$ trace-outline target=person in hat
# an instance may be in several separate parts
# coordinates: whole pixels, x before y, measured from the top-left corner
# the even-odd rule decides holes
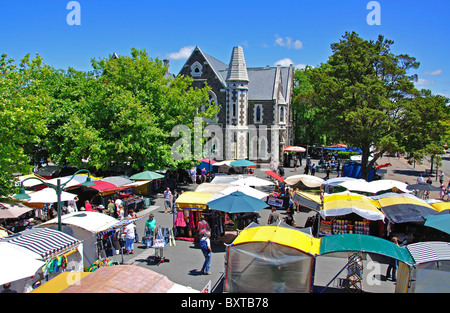
[[[148,219],[145,223],[145,238],[143,241],[144,244],[146,244],[147,248],[151,247],[153,243],[153,234],[156,224],[156,219],[155,221],[154,216],[151,212]]]

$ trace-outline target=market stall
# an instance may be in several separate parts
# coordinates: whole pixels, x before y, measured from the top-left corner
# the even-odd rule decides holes
[[[44,282],[50,280],[61,272],[70,270],[81,271],[83,264],[83,243],[75,238],[57,230],[49,229],[42,229],[34,228],[0,239],[0,244],[3,249],[7,248],[8,252],[4,250],[5,256],[0,252],[1,258],[1,262],[7,262],[8,264],[0,268],[0,280],[4,283],[9,281],[13,282],[11,287],[19,292],[28,292]],[[14,249],[19,254],[10,253]]]
[[[84,259],[84,266],[86,269],[98,259],[116,254],[121,250],[120,238],[122,228],[136,219],[125,220],[121,222],[114,218],[108,215],[96,212],[85,211],[83,212],[77,212],[66,214],[61,216],[62,232],[74,237],[84,243],[84,249],[83,253]],[[56,218],[36,226],[40,228],[56,229],[58,222]]]
[[[431,241],[429,242],[421,242],[407,245],[406,248],[409,252],[414,260],[414,264],[404,264],[400,263],[397,272],[397,279],[395,293],[450,293],[450,287],[449,283],[450,279],[450,247],[449,242]]]
[[[428,241],[426,227],[424,227],[425,217],[439,214],[431,205],[411,194],[402,193],[402,194],[392,193],[388,193],[377,196],[370,197],[378,202],[382,211],[385,215],[388,222],[387,231],[389,236],[395,236],[407,239],[409,243],[421,241]]]
[[[234,191],[229,194],[214,198],[214,195],[208,203],[209,209],[226,213],[225,218],[225,223],[219,222],[219,229],[216,230],[212,228],[214,234],[218,235],[224,233],[227,228],[226,226],[232,226],[233,230],[243,229],[253,222],[257,222],[259,216],[256,212],[268,207],[268,205],[265,201],[249,195],[240,191]]]
[[[362,254],[368,253],[381,255],[388,258],[398,260],[400,264],[410,266],[414,264],[414,260],[407,249],[399,246],[390,241],[374,236],[359,234],[341,234],[321,238],[320,245],[320,254],[318,258],[322,256],[336,253],[347,252],[347,263],[340,271],[338,268],[338,274],[344,270],[347,270],[345,285],[348,291],[362,291],[362,280],[368,275],[362,275],[364,271],[363,259],[366,257]],[[320,292],[323,292],[339,275],[335,275],[331,280]],[[334,255],[338,256],[339,254]]]
[[[195,238],[199,240],[198,224],[202,216],[208,214],[208,217],[212,219],[211,222],[215,222],[217,219],[214,215],[207,212],[207,204],[208,202],[214,194],[212,193],[187,191],[182,194],[176,199],[175,206],[177,213],[174,223],[174,227],[177,227],[176,235],[176,239],[183,240],[194,241]]]
[[[252,224],[241,232],[231,245],[227,245],[225,268],[224,292],[243,293],[301,292],[306,293],[310,292],[313,284],[314,258],[320,251],[320,240],[293,228],[280,226],[260,226],[256,224]]]

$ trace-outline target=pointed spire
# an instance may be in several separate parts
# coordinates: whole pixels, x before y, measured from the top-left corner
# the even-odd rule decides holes
[[[228,70],[227,78],[226,81],[242,81],[247,82],[249,81],[248,76],[245,60],[243,52],[243,48],[239,46],[233,48],[233,50]]]

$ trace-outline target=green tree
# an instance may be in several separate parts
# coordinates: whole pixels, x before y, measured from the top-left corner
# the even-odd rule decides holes
[[[400,124],[404,133],[402,145],[408,153],[407,159],[410,164],[415,162],[422,164],[423,159],[428,158],[431,165],[430,171],[432,172],[435,165],[440,165],[441,158],[440,156],[444,151],[444,145],[450,133],[450,126],[448,122],[450,115],[449,107],[447,105],[448,99],[440,95],[432,95],[430,90],[421,90],[420,95],[411,100],[409,106],[403,110]]]
[[[13,58],[8,58],[6,54],[2,54],[0,58],[0,197],[4,197],[15,191],[14,182],[14,174],[17,173],[27,174],[31,172],[32,168],[29,157],[25,151],[27,146],[39,144],[40,136],[46,133],[45,121],[44,117],[47,113],[45,104],[51,101],[43,85],[43,81],[39,78],[48,70],[46,66],[42,64],[42,58],[38,55],[32,59],[27,54],[17,65]]]
[[[70,69],[66,72],[62,71],[54,71],[48,82],[51,87],[53,100],[50,105],[51,113],[47,119],[49,132],[44,141],[51,157],[60,164],[68,164],[97,171],[115,169],[122,170],[131,166],[137,169],[153,169],[192,165],[192,160],[175,161],[172,157],[171,148],[176,139],[171,137],[171,130],[176,125],[183,124],[193,128],[194,116],[212,118],[219,108],[208,105],[208,89],[190,89],[191,79],[182,77],[173,78],[167,75],[167,69],[160,60],[150,58],[144,50],[131,49],[131,56],[110,56],[104,59],[92,60],[94,72],[81,72]]]
[[[362,178],[367,178],[370,169],[383,153],[390,151],[400,151],[404,134],[400,123],[403,111],[418,93],[414,86],[413,81],[418,78],[414,75],[408,75],[409,70],[417,69],[419,65],[415,58],[404,54],[395,55],[390,51],[393,41],[385,39],[381,34],[376,41],[362,39],[354,32],[346,32],[340,42],[331,44],[332,53],[328,62],[311,71],[310,79],[316,94],[315,98],[320,111],[327,122],[325,126],[333,135],[335,139],[362,150]],[[368,160],[371,151],[371,147],[375,147],[373,160]]]
[[[325,126],[326,122],[317,105],[315,99],[315,92],[311,83],[309,75],[311,74],[312,67],[308,67],[304,69],[296,69],[294,73],[294,82],[292,107],[293,119],[294,141],[297,144],[321,145],[326,144],[327,140],[331,140],[331,134],[327,131]]]

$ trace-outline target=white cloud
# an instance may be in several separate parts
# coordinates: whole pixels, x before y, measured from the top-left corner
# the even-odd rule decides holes
[[[434,84],[435,82],[431,80],[419,78],[417,82],[415,82],[415,84],[420,86]]]
[[[423,74],[425,75],[429,75],[434,76],[439,75],[443,73],[443,70],[442,69],[438,69],[433,71],[428,71]]]
[[[294,40],[290,37],[280,37],[279,35],[275,35],[276,39],[275,40],[275,44],[279,46],[284,47],[298,49],[302,49],[303,47],[303,43],[299,40]]]
[[[168,56],[170,59],[177,60],[187,59],[195,48],[194,46],[184,46],[186,47],[182,47],[178,52],[173,52],[168,54]]]
[[[291,65],[291,64],[297,69],[302,69],[306,68],[307,64],[303,64],[299,63],[300,64],[296,64],[291,60],[293,59],[288,58],[284,58],[279,60],[274,63],[275,66],[280,65],[284,67],[285,66],[287,67]]]

